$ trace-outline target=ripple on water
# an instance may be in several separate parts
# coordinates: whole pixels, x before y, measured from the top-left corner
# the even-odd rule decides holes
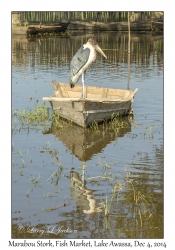
[[[86,238],[110,238],[113,231],[113,238],[162,238],[163,224],[163,99],[163,37],[156,38],[145,35],[131,34],[131,46],[130,65],[128,65],[127,42],[127,34],[117,34],[112,32],[103,34],[97,33],[96,38],[100,45],[107,50],[108,60],[103,60],[99,54],[97,60],[85,74],[85,84],[111,88],[132,89],[139,88],[133,103],[134,114],[132,118],[122,119],[110,133],[106,139],[102,129],[98,136],[99,131],[94,132],[94,140],[88,146],[93,148],[91,156],[85,163],[79,153],[85,151],[88,141],[84,133],[76,145],[79,136],[76,132],[64,138],[64,127],[56,132],[63,136],[57,137],[51,129],[52,124],[47,124],[48,134],[42,133],[46,128],[41,125],[23,125],[14,117],[12,138],[13,144],[12,163],[12,203],[13,233],[16,238],[27,237],[19,234],[17,227],[24,225],[30,225],[40,228],[51,226],[76,229],[79,234],[57,235],[45,235],[45,237],[58,237],[69,238],[73,237]],[[74,36],[67,38],[42,38],[39,44],[38,40],[30,42],[26,39],[21,40],[18,38],[12,39],[12,109],[18,110],[23,109],[28,111],[33,109],[37,101],[41,104],[43,96],[49,96],[53,94],[51,81],[64,82],[69,82],[70,60],[80,46],[88,37],[82,35],[78,38]],[[106,199],[112,197],[112,189],[117,183],[121,183],[121,190],[116,201],[112,203],[111,210],[114,219],[110,223],[110,232],[103,229],[107,227],[104,218],[104,212],[95,212],[93,208],[99,208]],[[141,229],[139,212],[143,212],[141,198],[136,205],[133,196],[133,189],[127,178],[134,184],[135,194],[145,198],[150,205],[145,207]],[[76,178],[71,178],[74,171]],[[28,237],[36,237],[29,233]],[[79,150],[76,153],[76,146]],[[89,214],[84,212],[91,211]]]

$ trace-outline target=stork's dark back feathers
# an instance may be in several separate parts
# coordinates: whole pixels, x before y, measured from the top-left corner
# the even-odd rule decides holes
[[[71,88],[72,86],[73,88],[76,83],[74,83],[72,81],[72,77],[76,75],[87,62],[89,57],[90,51],[89,47],[84,49],[82,45],[81,47],[76,53],[72,59],[70,65],[70,84]],[[77,83],[78,82],[79,79],[77,79]],[[73,86],[72,85],[73,83]]]

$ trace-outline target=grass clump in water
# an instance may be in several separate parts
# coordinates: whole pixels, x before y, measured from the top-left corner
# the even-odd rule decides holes
[[[49,110],[45,103],[40,104],[36,103],[34,109],[29,111],[28,113],[26,110],[20,110],[19,113],[19,117],[20,119],[24,119],[28,120],[28,123],[31,123],[36,121],[40,121],[40,122],[49,120],[51,119],[53,115],[49,113]]]
[[[111,206],[113,201],[114,201],[116,197],[116,193],[118,189],[117,198],[119,194],[119,193],[122,188],[121,182],[120,184],[119,182],[115,184],[112,190],[112,194],[110,198],[110,200],[106,194],[106,200],[104,204],[104,210],[105,216],[108,216],[110,213]]]
[[[116,207],[116,203],[118,208],[120,208],[125,204],[130,204],[131,207],[132,205],[132,209],[134,212],[134,219],[137,224],[142,229],[151,223],[151,219],[153,218],[153,210],[150,205],[150,202],[148,202],[148,196],[146,197],[142,192],[136,185],[137,179],[132,179],[130,176],[130,172],[126,170],[125,169],[125,173],[122,179],[121,178],[122,183],[118,182],[115,184],[113,186],[111,195],[106,195],[106,199],[103,203],[104,209],[104,215],[107,220],[107,222],[109,222],[108,220],[109,216],[120,216],[120,217],[124,216],[114,212],[112,211],[115,211],[114,207]],[[124,191],[121,193],[122,189]]]
[[[54,116],[53,112],[50,112],[49,108],[47,107],[45,103],[38,104],[38,102],[36,102],[34,108],[28,111],[26,109],[16,110],[12,110],[13,126],[13,130],[17,129],[19,130],[27,127],[28,128],[31,126],[44,126],[45,128],[49,126],[51,121],[52,121]]]

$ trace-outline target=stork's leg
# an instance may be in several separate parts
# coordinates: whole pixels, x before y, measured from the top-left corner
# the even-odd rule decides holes
[[[82,97],[84,100],[84,71],[82,74]]]

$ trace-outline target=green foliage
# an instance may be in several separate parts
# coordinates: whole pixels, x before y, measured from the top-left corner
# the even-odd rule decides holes
[[[49,114],[49,112],[47,106],[43,103],[39,105],[40,104],[36,103],[34,109],[28,112],[25,110],[20,110],[19,113],[19,118],[21,119],[25,119],[30,123],[37,121],[45,121],[52,118],[52,114]]]
[[[28,111],[25,109],[16,110],[12,110],[12,122],[13,120],[12,132],[16,129],[18,130],[23,129],[27,127],[28,129],[32,126],[37,127],[38,125],[44,127],[44,128],[48,127],[53,118],[54,115],[52,111],[51,112],[44,102],[40,104],[36,103],[33,109],[32,109]]]

